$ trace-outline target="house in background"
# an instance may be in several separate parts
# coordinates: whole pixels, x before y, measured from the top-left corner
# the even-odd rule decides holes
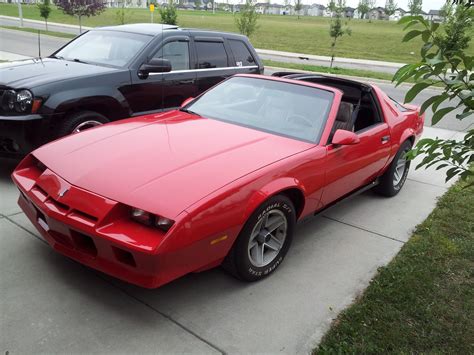
[[[368,18],[371,20],[384,20],[388,18],[385,12],[385,9],[381,7],[378,7],[371,9],[368,14]]]
[[[433,22],[437,22],[439,23],[443,21],[444,19],[444,15],[443,17],[440,10],[430,10],[428,13],[428,19]]]
[[[326,8],[324,5],[316,4],[312,4],[308,10],[308,15],[311,16],[323,16]]]
[[[403,9],[401,8],[397,8],[393,14],[389,16],[389,20],[394,21],[398,21],[408,13]]]
[[[344,10],[344,16],[347,18],[352,18],[354,17],[354,13],[356,9],[351,7],[346,7]]]

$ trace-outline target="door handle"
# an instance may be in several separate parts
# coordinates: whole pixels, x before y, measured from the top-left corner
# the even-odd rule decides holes
[[[386,135],[388,136],[385,136],[381,137],[381,140],[383,144],[387,143],[388,141],[389,143],[390,137],[391,136]]]
[[[191,84],[195,82],[195,79],[189,79],[187,80],[181,80],[180,79],[179,84]]]

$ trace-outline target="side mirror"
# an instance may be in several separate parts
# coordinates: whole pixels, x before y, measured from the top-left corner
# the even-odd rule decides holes
[[[153,58],[147,63],[142,64],[139,69],[139,77],[144,78],[148,77],[149,73],[159,73],[170,72],[172,68],[170,61],[166,59],[158,58]]]
[[[181,107],[181,108],[186,106],[188,104],[194,100],[194,97],[190,97],[186,99],[182,102],[182,103],[180,107]]]
[[[337,129],[332,139],[332,144],[337,145],[352,145],[356,144],[360,142],[359,137],[353,132],[345,130],[339,129]]]

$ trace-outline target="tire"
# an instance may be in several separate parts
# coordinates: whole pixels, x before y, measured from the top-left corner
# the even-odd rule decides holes
[[[104,124],[110,122],[107,118],[100,114],[96,112],[90,111],[81,111],[67,116],[60,126],[57,132],[58,138],[71,134],[76,133],[95,126]]]
[[[405,141],[401,146],[390,165],[384,174],[380,177],[378,185],[374,189],[375,192],[379,194],[384,196],[391,197],[397,195],[403,186],[406,180],[408,173],[411,161],[406,159],[404,156],[412,147],[412,143],[409,141]]]
[[[278,195],[269,199],[259,206],[247,221],[228,255],[224,261],[223,266],[226,270],[239,279],[246,281],[257,281],[269,275],[275,271],[282,262],[291,244],[296,220],[295,209],[290,199],[282,195]],[[267,228],[274,228],[278,223],[279,225],[271,233]],[[271,225],[273,220],[273,227]]]

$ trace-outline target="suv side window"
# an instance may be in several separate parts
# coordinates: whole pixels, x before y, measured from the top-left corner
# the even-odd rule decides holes
[[[223,42],[212,42],[196,41],[195,44],[198,62],[198,69],[217,68],[228,67],[227,58],[227,54]]]
[[[174,41],[166,43],[155,53],[154,58],[159,58],[166,59],[170,61],[172,67],[172,71],[179,70],[185,70],[189,69],[189,62],[190,64],[189,55],[189,45],[187,41]]]
[[[255,65],[255,61],[248,48],[245,44],[245,43],[239,40],[229,40],[229,43],[235,59],[235,65],[238,66],[251,66]]]

